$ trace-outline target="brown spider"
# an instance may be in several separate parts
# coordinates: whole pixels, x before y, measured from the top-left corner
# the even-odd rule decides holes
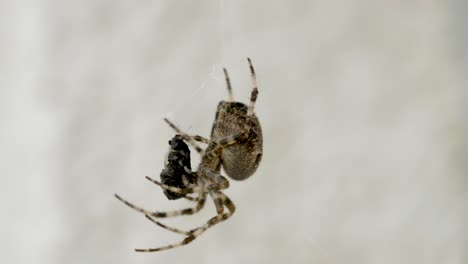
[[[134,205],[122,198],[116,194],[116,198],[130,207],[145,214],[148,219],[163,228],[187,236],[182,241],[158,248],[142,249],[134,249],[139,252],[152,252],[165,250],[182,246],[191,242],[212,226],[229,218],[235,212],[235,204],[221,191],[229,187],[229,181],[219,173],[222,166],[229,177],[235,180],[244,180],[255,172],[262,158],[262,147],[263,143],[261,127],[258,119],[254,112],[254,107],[258,93],[255,71],[250,58],[248,59],[253,88],[248,106],[240,102],[234,102],[230,80],[226,69],[223,68],[228,90],[229,101],[222,101],[218,104],[215,119],[212,127],[210,139],[195,135],[188,135],[167,119],[164,119],[178,134],[169,142],[171,146],[169,155],[170,159],[161,174],[162,183],[146,176],[147,179],[163,188],[167,197],[171,199],[185,198],[196,202],[195,207],[167,212],[152,212]],[[194,214],[204,207],[207,195],[211,197],[214,203],[217,214],[202,225],[189,231],[180,230],[163,224],[153,219]],[[183,140],[187,141],[201,156],[201,161],[196,171],[190,171],[190,153]],[[208,145],[205,149],[200,148],[197,141]],[[188,195],[193,193],[197,195],[193,197]],[[228,209],[224,213],[224,207]]]

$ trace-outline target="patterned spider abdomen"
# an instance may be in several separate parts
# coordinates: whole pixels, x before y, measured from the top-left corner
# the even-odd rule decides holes
[[[253,113],[249,120],[247,117],[248,106],[239,102],[231,102],[221,101],[218,105],[214,123],[212,128],[211,137],[214,141],[219,141],[225,143],[232,140],[232,136],[244,131],[245,127],[249,127],[248,131],[242,136],[237,139],[235,144],[229,145],[223,148],[221,152],[221,163],[227,175],[234,180],[243,180],[251,176],[256,170],[261,162],[263,151],[263,139],[261,127],[257,116]]]
[[[175,135],[169,142],[170,148],[165,168],[161,171],[160,176],[162,183],[172,187],[176,187],[182,189],[186,188],[183,182],[183,175],[190,183],[194,183],[196,177],[190,173],[186,171],[186,169],[191,170],[190,150],[187,144],[183,140],[182,135]],[[168,199],[173,200],[182,198],[185,195],[180,194],[164,189],[164,193]]]

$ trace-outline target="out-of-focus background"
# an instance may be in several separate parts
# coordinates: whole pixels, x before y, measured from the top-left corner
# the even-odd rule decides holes
[[[466,21],[463,1],[225,1],[69,1],[0,1],[0,138],[1,206],[0,263],[427,263],[468,263],[468,188],[466,176],[466,96]],[[167,200],[160,189],[144,179],[145,174],[157,178],[163,166],[169,139],[175,134],[161,119],[169,117],[191,134],[209,135],[217,103],[228,98],[221,68],[228,67],[236,100],[248,103],[251,87],[246,56],[251,57],[257,70],[260,92],[255,110],[262,123],[264,136],[264,158],[256,174],[244,182],[233,182],[226,192],[239,208],[230,220],[216,226],[186,247],[159,253],[135,253],[134,248],[156,247],[179,241],[183,238],[158,227],[113,198],[114,192],[147,209],[167,210],[185,207],[189,202]],[[168,219],[165,223],[187,229],[201,224],[215,212],[209,202],[200,215]],[[194,166],[200,160],[194,152]]]

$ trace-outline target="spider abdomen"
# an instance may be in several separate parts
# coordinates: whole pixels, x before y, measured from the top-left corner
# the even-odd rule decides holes
[[[230,137],[245,131],[245,133],[237,139],[235,143],[222,148],[220,161],[223,167],[229,177],[236,180],[244,180],[253,174],[256,170],[261,160],[263,151],[263,142],[261,126],[258,119],[254,113],[248,120],[247,115],[248,108],[245,104],[238,102],[227,102],[223,101],[218,104],[218,108],[212,130],[212,138],[221,141],[225,140],[229,141]]]
[[[233,145],[227,147],[222,151],[221,156],[221,163],[227,175],[231,178],[237,180],[243,180],[247,178],[253,174],[256,170],[260,162],[262,157],[262,153],[260,149],[256,151],[248,150],[251,149],[243,145]]]

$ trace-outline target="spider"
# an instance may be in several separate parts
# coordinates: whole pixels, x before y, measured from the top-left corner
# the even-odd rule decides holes
[[[161,173],[161,182],[155,180],[146,175],[146,179],[160,186],[169,200],[183,198],[196,202],[194,207],[179,210],[164,212],[146,210],[127,201],[116,194],[115,197],[133,209],[142,213],[152,222],[165,229],[186,236],[183,240],[169,245],[156,248],[140,249],[134,249],[138,252],[155,252],[183,246],[190,243],[211,227],[231,217],[236,208],[234,203],[222,192],[230,186],[227,178],[220,174],[222,167],[227,175],[234,180],[244,180],[251,176],[256,170],[261,162],[263,151],[263,142],[261,126],[257,117],[254,112],[254,108],[258,94],[258,90],[255,71],[250,58],[247,58],[251,75],[253,87],[248,105],[234,101],[230,79],[227,70],[223,69],[228,92],[229,100],[219,102],[209,139],[196,135],[190,135],[184,132],[165,117],[164,121],[178,133],[169,143],[170,147],[167,163]],[[163,218],[195,214],[204,207],[208,194],[213,199],[217,214],[202,225],[187,231],[174,228],[159,222],[154,218]],[[190,158],[190,152],[187,145],[184,141],[191,145],[201,156],[201,161],[196,171],[191,171]],[[205,149],[201,148],[197,142],[207,145]]]

